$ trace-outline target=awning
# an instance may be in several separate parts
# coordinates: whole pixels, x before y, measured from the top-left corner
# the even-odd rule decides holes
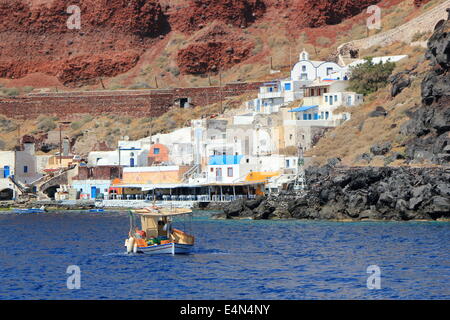
[[[318,108],[318,105],[313,105],[315,106],[304,106],[296,108],[293,109],[288,112],[301,112],[309,110],[314,108]]]

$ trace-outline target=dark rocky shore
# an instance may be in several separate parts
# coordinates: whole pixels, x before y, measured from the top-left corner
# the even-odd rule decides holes
[[[346,168],[328,165],[320,168],[311,168],[306,171],[308,188],[303,196],[290,192],[282,193],[276,196],[260,197],[254,200],[240,200],[229,204],[223,209],[224,213],[216,215],[216,218],[226,218],[231,219],[242,218],[265,219],[312,219],[335,220],[405,220],[422,219],[433,220],[450,218],[450,168],[374,167]]]

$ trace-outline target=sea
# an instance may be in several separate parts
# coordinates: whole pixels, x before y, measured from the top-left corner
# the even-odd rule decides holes
[[[163,299],[224,299],[228,300],[279,299],[285,300],[324,299],[450,299],[450,222],[336,222],[291,220],[269,221],[241,220],[216,220],[211,218],[212,212],[194,212],[194,218],[175,220],[175,226],[196,236],[195,250],[189,255],[158,255],[126,254],[124,243],[129,231],[129,216],[127,212],[106,212],[101,213],[81,212],[58,212],[42,214],[16,214],[0,211],[0,299],[42,299],[46,300],[65,299],[140,299],[158,300]]]

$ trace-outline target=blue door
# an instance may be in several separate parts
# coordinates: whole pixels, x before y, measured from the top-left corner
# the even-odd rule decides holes
[[[134,167],[135,161],[134,163],[134,158],[130,158],[130,167]]]
[[[97,188],[95,187],[91,187],[91,199],[96,199],[97,193]]]
[[[2,177],[7,178],[10,176],[10,167],[8,166],[4,166],[4,174],[3,174],[4,176]]]

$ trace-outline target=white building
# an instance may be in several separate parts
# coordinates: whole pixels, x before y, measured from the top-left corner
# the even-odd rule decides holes
[[[310,60],[309,53],[304,50],[300,53],[299,62],[295,64],[295,65],[291,72],[291,81],[314,81],[319,79],[348,80],[348,69],[334,62],[326,61],[316,61]]]
[[[25,142],[23,145],[23,150],[17,151],[0,151],[0,199],[11,199],[11,194],[14,198],[17,192],[17,188],[9,177],[13,177],[15,181],[25,186],[37,180],[44,175],[38,171],[38,162],[35,153],[35,144],[31,142]]]
[[[169,149],[169,164],[174,165],[182,166],[187,165],[191,165],[194,161],[194,154],[192,132],[192,127],[185,127],[183,128],[177,129],[169,133],[152,135],[153,136],[140,140],[146,142],[150,147],[150,143],[155,144],[162,144]]]
[[[270,114],[278,112],[281,106],[285,106],[292,102],[303,98],[305,89],[314,81],[319,80],[348,80],[348,68],[338,65],[337,63],[325,61],[314,61],[310,60],[309,53],[304,50],[300,53],[299,60],[292,69],[290,78],[267,83],[259,89],[258,98],[251,100],[246,103],[247,109],[254,112]]]
[[[302,106],[293,109],[289,111],[293,114],[292,120],[300,121],[295,125],[304,126],[327,126],[334,127],[349,119],[352,115],[348,112],[340,112],[336,113],[335,110],[341,107],[354,107],[363,103],[363,95],[346,91],[347,85],[347,81],[316,81],[306,89]]]
[[[114,166],[118,165],[126,167],[146,166],[148,163],[148,155],[150,147],[145,141],[133,141],[123,140],[118,142],[118,149],[113,151],[93,151],[89,153],[88,158],[88,165],[93,166]]]

